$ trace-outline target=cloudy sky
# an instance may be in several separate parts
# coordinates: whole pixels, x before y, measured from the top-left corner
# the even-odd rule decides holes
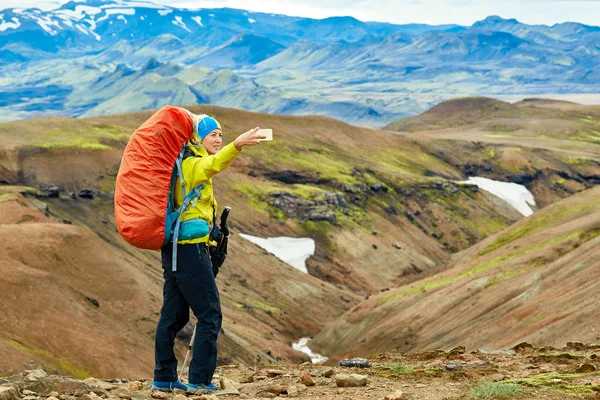
[[[504,18],[515,18],[523,23],[551,25],[557,23],[570,21],[593,25],[600,25],[600,0],[206,0],[153,0],[153,2],[177,7],[194,9],[228,7],[264,12],[316,18],[322,18],[333,16],[349,15],[363,21],[380,21],[400,24],[409,23],[445,24],[451,23],[465,25],[469,25],[490,15],[498,15]],[[55,8],[68,1],[64,0],[0,0],[0,8],[21,7],[36,7],[44,9]]]

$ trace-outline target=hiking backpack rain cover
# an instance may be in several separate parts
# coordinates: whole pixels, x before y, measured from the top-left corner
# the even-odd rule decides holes
[[[123,239],[133,246],[144,249],[159,250],[169,241],[174,220],[172,209],[174,187],[177,175],[176,162],[183,148],[193,133],[193,116],[186,110],[178,107],[166,106],[161,108],[133,133],[125,149],[116,181],[114,201],[115,209],[115,219],[118,230]]]

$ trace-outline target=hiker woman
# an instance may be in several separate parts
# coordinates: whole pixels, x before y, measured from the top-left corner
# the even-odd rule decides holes
[[[187,194],[195,187],[203,185],[200,193],[183,213],[181,219],[181,228],[177,242],[176,271],[172,268],[173,242],[162,248],[162,264],[164,271],[163,301],[155,339],[155,363],[153,390],[171,391],[175,388],[194,393],[214,391],[220,389],[211,382],[216,367],[217,353],[217,336],[221,328],[222,316],[219,296],[208,248],[209,240],[208,224],[214,224],[217,205],[213,194],[212,177],[229,166],[244,147],[258,145],[264,137],[257,134],[258,127],[241,134],[231,143],[221,148],[223,132],[217,120],[208,116],[194,116],[193,122],[194,132],[187,146],[181,168]],[[193,356],[189,368],[189,384],[184,384],[177,379],[177,360],[173,349],[176,334],[189,322],[189,307],[198,319],[193,349]],[[175,193],[175,206],[179,207],[184,201],[182,188],[178,181]]]

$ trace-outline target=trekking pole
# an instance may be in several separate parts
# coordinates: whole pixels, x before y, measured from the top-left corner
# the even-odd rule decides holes
[[[183,377],[185,366],[187,362],[191,349],[192,349],[196,333],[196,326],[194,326],[193,334],[192,335],[184,361],[181,369],[180,376]],[[188,376],[189,378],[189,374],[188,372]]]

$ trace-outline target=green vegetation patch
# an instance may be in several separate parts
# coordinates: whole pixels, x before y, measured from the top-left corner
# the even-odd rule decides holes
[[[441,376],[444,372],[444,370],[437,368],[414,368],[408,365],[392,363],[381,366],[378,366],[374,368],[378,375],[385,378],[390,379],[398,378],[408,376],[419,378],[420,377],[436,377]]]
[[[14,193],[29,194],[34,195],[38,192],[35,188],[26,186],[18,186],[4,185],[0,185],[0,195],[10,194]]]
[[[528,236],[566,219],[572,219],[576,215],[594,211],[600,208],[600,202],[594,201],[590,201],[580,205],[576,205],[569,207],[560,207],[556,210],[550,210],[546,214],[533,219],[528,220],[521,225],[501,235],[496,242],[489,245],[478,255],[481,256],[505,246],[510,243],[522,238]]]
[[[600,389],[600,385],[592,385],[578,384],[573,381],[590,374],[576,374],[558,373],[554,372],[545,374],[535,375],[527,377],[508,380],[505,382],[536,388],[546,388],[566,394],[570,395],[587,394],[597,393]]]
[[[508,398],[521,395],[521,391],[518,385],[511,383],[485,381],[478,384],[467,397],[468,400],[483,399],[497,399]]]
[[[81,367],[69,363],[63,360],[58,358],[46,350],[40,349],[30,345],[26,345],[14,340],[9,340],[7,343],[20,350],[29,354],[42,358],[52,365],[54,368],[65,371],[75,378],[84,379],[91,377],[89,373]]]
[[[589,166],[591,162],[591,159],[570,157],[568,158],[560,160],[565,164],[570,165],[585,166]]]
[[[127,142],[131,134],[131,130],[125,127],[106,125],[94,125],[85,128],[77,127],[71,130],[55,129],[43,135],[38,136],[29,143],[30,145],[43,148],[72,148],[98,150],[110,150]]]
[[[583,232],[579,231],[566,234],[526,248],[520,249],[479,264],[458,275],[452,276],[436,281],[429,282],[410,288],[399,293],[391,294],[381,298],[380,304],[384,304],[388,302],[403,298],[409,295],[436,288],[450,284],[464,278],[472,276],[490,269],[501,263],[510,261],[532,252],[551,245],[564,240],[580,237]],[[509,279],[511,276],[509,271],[505,277],[504,275],[504,280]],[[518,276],[518,271],[514,271],[514,276]],[[499,279],[489,284],[498,283]]]

